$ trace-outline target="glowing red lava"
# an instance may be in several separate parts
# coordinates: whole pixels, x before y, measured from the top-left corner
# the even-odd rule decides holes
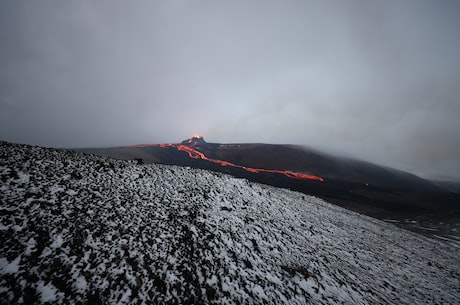
[[[289,171],[269,169],[262,169],[242,166],[226,161],[215,159],[209,158],[203,153],[191,146],[183,144],[153,144],[149,145],[138,145],[134,147],[154,146],[158,146],[162,148],[174,148],[180,151],[186,152],[190,158],[196,159],[200,159],[217,164],[224,167],[230,167],[239,168],[247,171],[253,173],[272,173],[281,174],[286,176],[290,178],[306,180],[314,180],[322,182],[325,180],[318,176],[317,176]],[[204,138],[198,135],[194,135],[193,138],[187,140],[182,143],[194,144],[196,140]]]
[[[183,143],[186,142],[186,143],[193,144],[195,141],[199,140],[203,140],[203,136],[196,134],[194,134],[193,137],[183,142]]]

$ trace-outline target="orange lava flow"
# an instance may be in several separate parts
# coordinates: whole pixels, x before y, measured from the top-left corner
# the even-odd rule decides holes
[[[186,152],[190,158],[196,159],[200,159],[220,165],[219,166],[240,168],[249,172],[254,173],[275,173],[284,175],[290,178],[306,180],[314,180],[322,182],[325,180],[318,176],[310,175],[301,173],[297,173],[289,171],[278,170],[262,169],[247,167],[239,165],[229,162],[221,160],[208,158],[205,154],[201,152],[190,146],[185,145],[181,144],[159,144],[157,145],[147,145],[150,146],[158,146],[162,148],[174,148],[180,151]],[[148,146],[146,145],[139,145],[137,147]]]

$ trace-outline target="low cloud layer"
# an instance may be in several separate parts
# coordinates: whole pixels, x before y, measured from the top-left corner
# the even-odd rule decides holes
[[[0,8],[0,139],[17,142],[58,147],[106,146],[145,143],[177,142],[196,133],[203,134],[210,142],[259,142],[300,144],[396,167],[429,177],[460,178],[460,51],[460,6],[457,1],[254,1],[163,1],[77,1],[55,2],[46,0],[30,2],[1,2]]]

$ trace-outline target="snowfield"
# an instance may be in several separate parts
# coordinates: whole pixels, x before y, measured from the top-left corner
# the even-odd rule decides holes
[[[62,151],[2,142],[0,150],[0,304],[364,304],[460,304],[460,261],[458,250],[447,244],[405,231],[390,224],[351,212],[313,197],[202,170],[160,165],[146,165]]]

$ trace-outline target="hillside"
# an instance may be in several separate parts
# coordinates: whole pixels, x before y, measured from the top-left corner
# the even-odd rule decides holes
[[[290,145],[256,144],[231,144],[207,143],[202,136],[196,135],[179,143],[159,144],[144,144],[132,146],[105,148],[81,148],[74,151],[89,153],[121,160],[137,160],[143,163],[152,163],[183,166],[204,169],[227,174],[254,182],[292,190],[315,196],[326,201],[359,213],[383,220],[389,220],[403,228],[432,235],[438,235],[449,239],[460,235],[460,193],[454,193],[444,186],[406,172],[358,160],[334,156],[305,147]]]
[[[158,163],[180,165],[190,165],[199,166],[214,170],[219,168],[208,163],[197,164],[193,159],[199,159],[223,166],[221,170],[227,170],[233,174],[232,168],[268,169],[315,175],[325,179],[330,183],[338,182],[350,184],[364,185],[391,190],[408,191],[441,191],[434,183],[409,173],[359,160],[334,156],[308,147],[291,145],[247,143],[230,144],[212,143],[206,142],[202,136],[196,135],[191,138],[175,144],[150,144],[108,148],[97,148],[75,149],[78,151],[85,152],[118,159],[141,159],[146,163]],[[177,155],[177,151],[183,153]]]
[[[0,142],[0,304],[309,304],[411,304],[460,303],[460,259],[454,246],[408,232],[394,226],[344,209],[310,196],[198,169],[115,160],[89,155]]]

